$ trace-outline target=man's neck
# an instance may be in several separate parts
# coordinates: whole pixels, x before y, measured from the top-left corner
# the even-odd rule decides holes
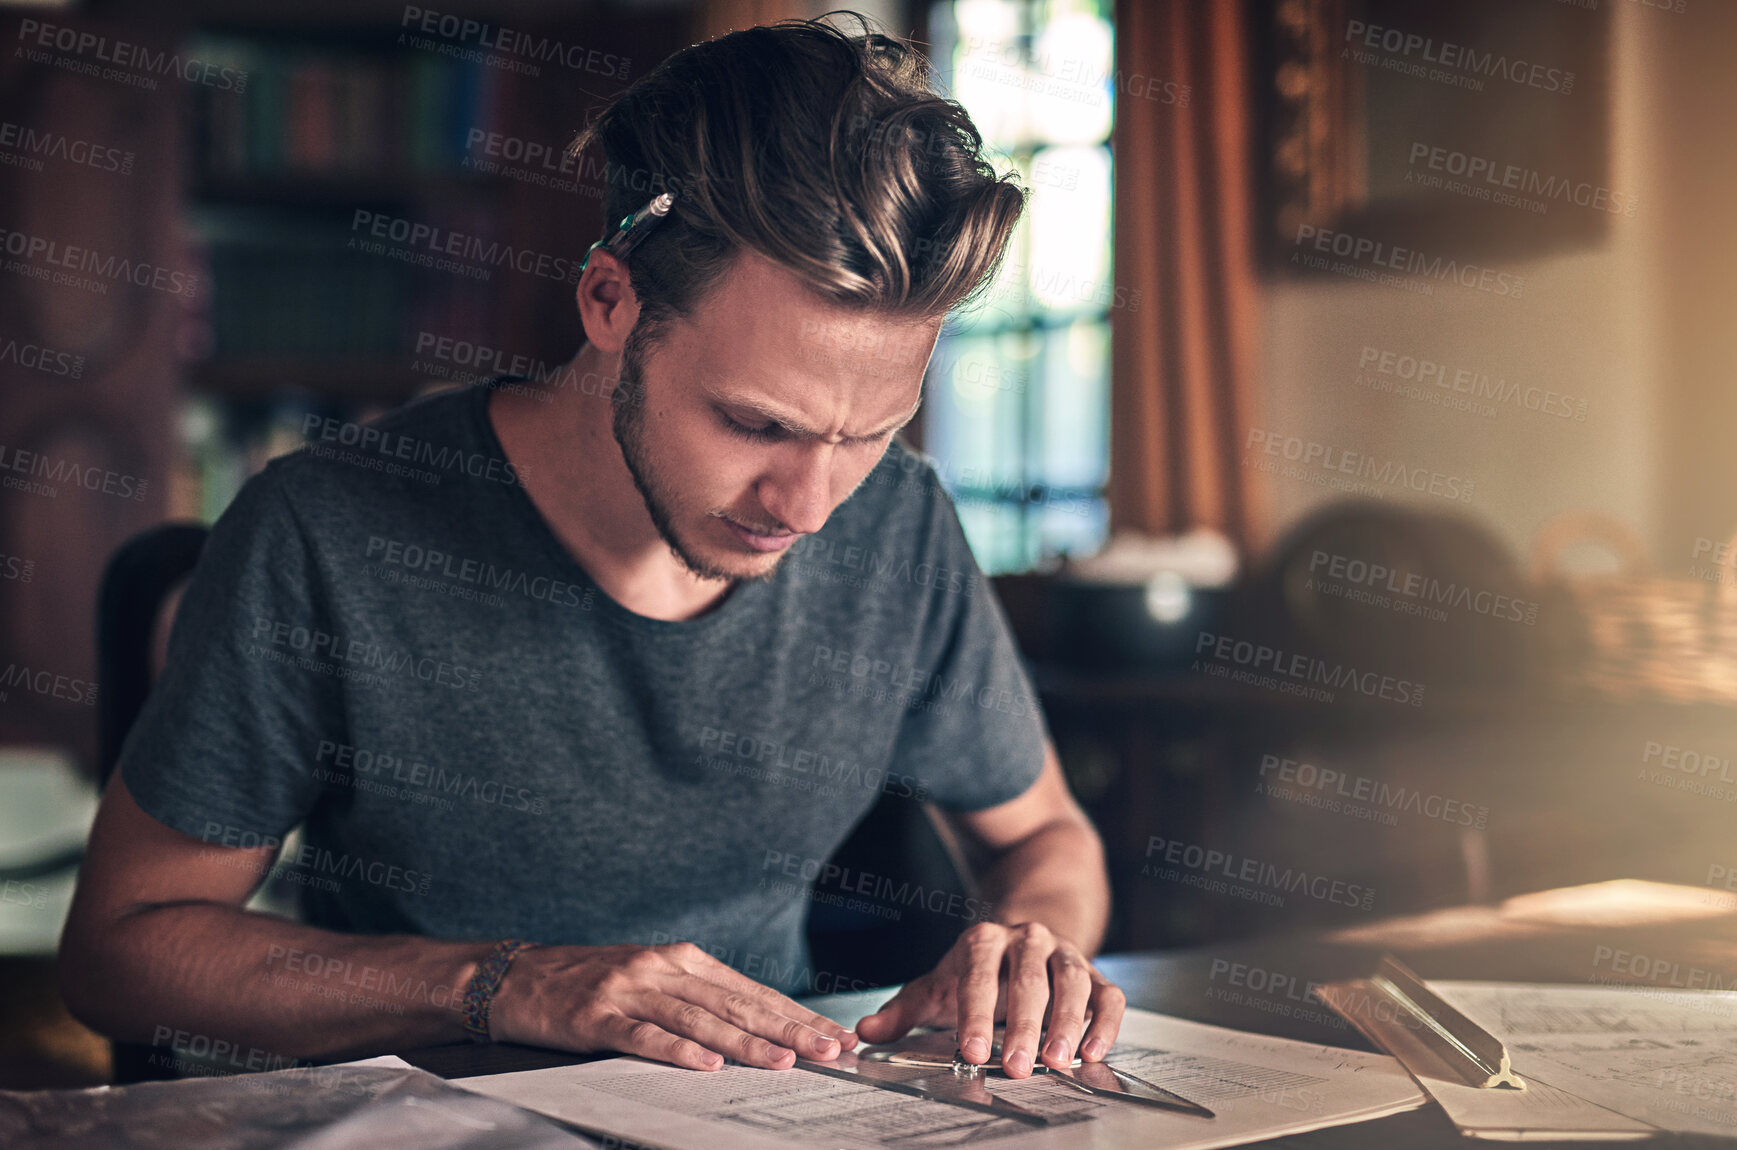
[[[659,534],[613,434],[611,392],[618,379],[619,357],[605,357],[588,344],[540,387],[549,399],[507,391],[492,391],[488,408],[492,423],[510,461],[520,470],[525,490],[556,537],[606,594],[634,613],[657,619],[682,620],[699,616],[719,605],[733,585],[698,578],[678,560]]]

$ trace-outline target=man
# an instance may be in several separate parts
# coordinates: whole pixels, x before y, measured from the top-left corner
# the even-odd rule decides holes
[[[540,386],[478,387],[432,396],[365,428],[316,425],[309,444],[250,481],[217,526],[177,616],[166,670],[105,794],[62,948],[63,994],[77,1017],[122,1040],[185,1033],[300,1057],[351,1057],[471,1037],[633,1053],[701,1070],[737,1060],[776,1069],[931,1025],[956,1029],[965,1058],[985,1064],[996,1019],[1007,1021],[1002,1064],[1010,1075],[1106,1054],[1122,1019],[1123,995],[1090,964],[1109,912],[1101,843],[1068,792],[1010,638],[934,474],[892,436],[914,413],[942,318],[991,276],[1023,205],[1020,189],[994,177],[965,113],[927,90],[921,59],[895,42],[806,22],[740,32],[681,51],[618,98],[575,146],[600,143],[611,171],[610,220],[647,208],[646,172],[674,202],[594,250],[576,291],[587,342],[568,369]],[[946,958],[851,1031],[787,998],[814,988],[802,935],[807,889],[790,889],[782,860],[825,860],[890,782],[933,802],[994,860],[983,881],[994,917],[967,926]],[[243,909],[291,827],[306,833],[285,875],[302,886],[304,925]],[[848,582],[830,555],[879,557]]]

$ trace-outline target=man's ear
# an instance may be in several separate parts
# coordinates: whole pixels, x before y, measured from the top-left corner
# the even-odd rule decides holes
[[[639,305],[625,264],[613,254],[599,249],[591,253],[589,262],[576,287],[576,300],[587,342],[606,354],[620,354],[639,314]]]

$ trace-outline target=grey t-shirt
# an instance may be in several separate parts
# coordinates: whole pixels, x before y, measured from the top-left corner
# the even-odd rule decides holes
[[[898,443],[818,534],[798,541],[769,582],[740,584],[709,614],[681,623],[642,618],[609,599],[557,539],[524,490],[487,417],[488,384],[432,395],[365,426],[309,420],[307,444],[250,480],[216,526],[173,625],[168,666],[125,747],[119,770],[142,809],[168,826],[222,847],[270,844],[305,822],[301,848],[280,858],[279,873],[299,885],[307,921],[337,931],[578,944],[696,942],[743,972],[789,994],[834,990],[812,971],[802,933],[811,878],[882,792],[969,811],[1021,795],[1040,773],[1044,724],[1000,611],[932,469]]]

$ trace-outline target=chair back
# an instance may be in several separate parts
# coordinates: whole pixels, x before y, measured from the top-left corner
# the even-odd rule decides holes
[[[163,523],[131,538],[117,550],[105,568],[99,590],[96,633],[99,678],[103,686],[99,699],[99,785],[104,786],[117,763],[125,739],[142,708],[154,681],[153,644],[163,606],[171,593],[195,568],[209,532],[203,524]]]

